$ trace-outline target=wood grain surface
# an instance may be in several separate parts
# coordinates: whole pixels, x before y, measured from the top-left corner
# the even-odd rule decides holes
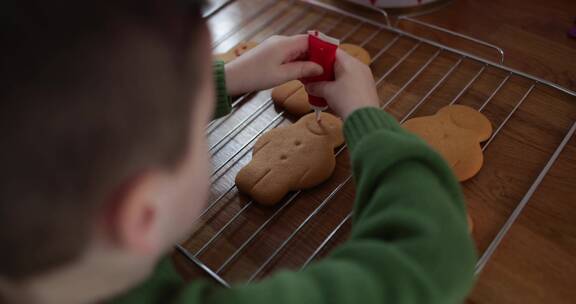
[[[214,52],[225,52],[240,41],[251,40],[259,42],[273,34],[292,35],[313,28],[356,44],[366,42],[365,48],[374,56],[390,43],[389,48],[371,64],[376,79],[380,79],[379,94],[386,110],[399,119],[433,114],[441,107],[453,102],[479,108],[489,100],[482,110],[499,132],[485,149],[485,165],[477,176],[462,184],[470,214],[475,221],[474,237],[480,255],[484,252],[546,164],[576,119],[576,98],[524,77],[511,75],[506,71],[418,41],[348,18],[294,1],[238,0],[211,14],[208,22],[213,31]],[[216,202],[198,221],[184,247],[230,283],[262,278],[281,269],[299,269],[351,211],[354,197],[354,184],[344,182],[350,174],[349,156],[346,149],[337,157],[337,168],[329,180],[313,189],[289,195],[280,205],[271,208],[257,206],[233,187],[235,174],[251,157],[251,147],[258,136],[267,129],[295,121],[271,104],[269,90],[250,95],[228,116],[215,122],[207,129],[215,169],[210,203]],[[576,271],[576,135],[569,142],[479,277],[476,287],[470,296],[469,303],[574,303]],[[576,90],[576,40],[567,38],[565,33],[571,25],[576,13],[576,1],[498,0],[494,1],[453,1],[426,15],[416,18],[501,46],[506,52],[505,65],[559,84],[571,90]],[[494,51],[402,21],[398,26],[405,30],[491,60],[497,59]],[[319,259],[347,237],[351,222],[347,221],[319,252]],[[185,276],[193,278],[204,274],[181,255],[174,254],[178,267]],[[382,18],[366,10],[333,1],[327,1],[364,16]],[[216,8],[221,0],[211,3]],[[330,195],[340,185],[339,191]]]

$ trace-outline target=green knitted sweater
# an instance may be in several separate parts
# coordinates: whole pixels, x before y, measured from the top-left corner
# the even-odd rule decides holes
[[[394,118],[378,108],[363,108],[352,113],[345,121],[344,132],[351,156],[354,179],[356,183],[356,196],[351,237],[325,258],[298,272],[281,271],[258,283],[238,285],[228,289],[207,281],[201,280],[185,283],[179,278],[168,260],[162,260],[152,278],[111,302],[117,303],[242,303],[257,304],[348,303],[441,304],[462,303],[473,284],[473,269],[476,257],[473,243],[467,231],[464,200],[458,183],[444,161],[423,142],[402,129]],[[222,115],[231,109],[225,89],[222,63],[217,63],[215,72],[218,94],[217,114]]]

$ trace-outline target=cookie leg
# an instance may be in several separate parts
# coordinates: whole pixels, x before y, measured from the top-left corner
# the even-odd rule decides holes
[[[267,168],[259,168],[255,166],[248,165],[240,171],[236,178],[236,184],[239,190],[247,194],[258,203],[265,205],[272,205],[280,202],[285,195],[290,191],[291,179],[292,177],[284,172],[276,172],[279,170],[274,170]]]
[[[258,202],[265,205],[271,205],[275,204],[279,202],[291,191],[290,186],[293,186],[293,175],[287,174],[285,170],[282,172],[278,172],[276,171],[271,171],[267,174],[254,186],[252,191],[254,199]]]
[[[470,156],[466,158],[460,159],[454,164],[452,166],[453,170],[459,181],[465,181],[471,178],[477,174],[480,170],[483,164],[483,158],[481,150],[480,152],[477,152],[475,157]]]
[[[241,169],[235,178],[235,182],[239,190],[244,193],[251,195],[255,187],[266,175],[270,173],[271,169],[253,165],[254,164],[249,164]]]

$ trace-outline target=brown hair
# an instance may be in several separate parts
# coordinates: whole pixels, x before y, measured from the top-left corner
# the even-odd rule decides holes
[[[154,1],[150,0],[82,1],[63,0],[47,1],[14,1],[3,2],[0,13],[0,127],[2,146],[0,150],[0,275],[12,279],[20,279],[65,263],[78,256],[88,241],[97,211],[116,186],[141,171],[153,167],[171,168],[182,158],[187,146],[191,106],[188,94],[195,81],[193,77],[199,55],[188,51],[198,40],[204,25],[200,15],[201,1]],[[145,60],[146,54],[116,55],[114,45],[123,43],[122,29],[127,26],[142,29],[160,38],[168,61],[165,68],[155,70],[153,65],[144,73],[122,70],[123,62]]]

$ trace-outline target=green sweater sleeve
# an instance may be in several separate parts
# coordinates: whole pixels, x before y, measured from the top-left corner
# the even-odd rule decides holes
[[[273,303],[277,304],[314,303],[392,303],[396,304],[419,303],[436,303],[440,304],[461,303],[473,285],[473,268],[476,257],[472,240],[468,234],[463,199],[457,182],[441,158],[420,140],[404,131],[392,117],[379,109],[365,108],[354,112],[345,123],[345,135],[350,149],[354,176],[357,187],[351,238],[322,260],[299,272],[282,271],[258,283],[239,286],[228,289],[220,288],[205,282],[195,282],[184,287],[173,299],[177,303]]]
[[[216,105],[214,113],[214,119],[221,117],[230,113],[231,109],[231,105],[230,98],[228,94],[226,89],[225,74],[225,65],[223,61],[215,61],[213,64],[213,69],[215,85],[216,93]]]

